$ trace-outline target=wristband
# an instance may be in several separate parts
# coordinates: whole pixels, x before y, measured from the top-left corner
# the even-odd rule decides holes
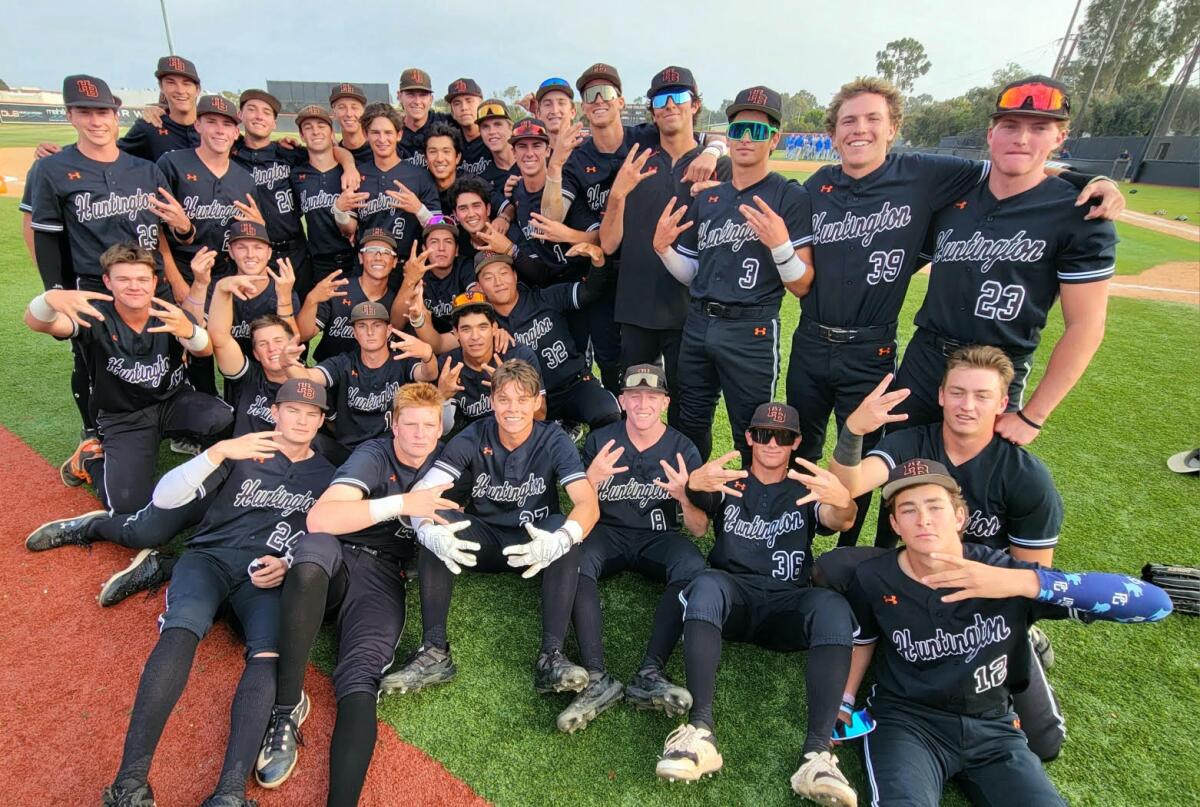
[[[1025,415],[1023,410],[1018,409],[1015,414],[1027,425],[1036,430],[1041,431],[1042,425],[1035,422]]]
[[[45,291],[32,299],[28,306],[29,313],[36,319],[44,323],[51,323],[57,318],[58,312],[45,301]]]
[[[728,153],[728,146],[726,142],[722,140],[714,140],[713,142],[706,145],[702,153],[711,153],[718,159]]]
[[[198,300],[194,298],[189,294],[185,301],[203,308],[204,304],[204,300]]]
[[[196,353],[203,351],[209,344],[209,336],[206,330],[198,325],[195,325],[193,333],[189,338],[181,340],[182,344],[191,352]]]
[[[403,513],[404,499],[402,493],[368,501],[368,512],[373,524],[398,518]]]
[[[777,270],[781,279],[785,283],[790,283],[801,279],[807,271],[808,267],[793,251],[792,256],[789,260],[781,263],[777,263]]]
[[[189,228],[181,234],[176,228],[172,227],[171,230],[179,241],[184,242],[188,241],[195,235],[196,229],[194,223],[189,221]]]
[[[423,203],[415,215],[422,227],[424,227],[432,216],[431,212]]]
[[[847,468],[859,466],[862,460],[863,436],[854,434],[847,426],[843,426],[834,449],[832,457],[834,461]]]
[[[352,214],[347,211],[343,211],[334,206],[331,210],[336,223],[340,225],[349,225],[352,220]]]
[[[512,244],[508,252],[509,256],[515,259],[518,255],[519,251],[516,243],[512,243]]]
[[[584,537],[582,528],[577,522],[567,519],[560,529],[562,531],[569,536],[572,544],[577,544],[581,543]]]
[[[418,320],[410,317],[410,324],[414,329],[418,329],[422,327],[426,324],[426,317],[423,313]]]
[[[1090,185],[1099,181],[1106,181],[1114,183],[1112,184],[1117,184],[1115,180],[1107,176],[1103,175],[1098,175],[1091,178],[1085,185],[1085,187],[1090,186]]]
[[[778,265],[786,263],[789,259],[795,255],[794,249],[788,241],[783,243],[770,249],[774,262]]]

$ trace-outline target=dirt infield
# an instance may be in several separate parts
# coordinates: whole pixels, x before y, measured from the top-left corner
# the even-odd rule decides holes
[[[25,177],[34,158],[34,148],[16,147],[5,147],[0,149],[0,179],[4,180],[5,186],[3,196],[19,198],[23,191]]]
[[[128,561],[129,551],[110,544],[96,544],[90,551],[75,547],[39,554],[28,553],[22,542],[29,531],[51,518],[98,508],[98,501],[85,491],[64,489],[54,469],[11,433],[0,427],[0,472],[6,480],[3,509],[9,514],[0,530],[0,583],[6,623],[0,635],[0,721],[9,739],[0,784],[8,804],[94,804],[115,773],[142,665],[156,640],[156,618],[162,607],[162,597],[135,597],[113,609],[100,609],[95,599],[101,581]],[[200,646],[186,691],[166,727],[150,776],[160,807],[195,807],[216,785],[228,731],[229,707],[243,664],[242,647],[227,627],[217,626]],[[485,801],[423,752],[401,741],[388,725],[379,724],[379,739],[361,803],[378,807],[393,805],[486,805]],[[280,792],[251,787],[249,796],[264,805],[314,805],[325,803],[329,743],[333,725],[333,696],[329,678],[311,667],[305,684],[315,707],[304,727],[305,748],[297,772]]]
[[[773,171],[797,171],[810,173],[814,172],[827,163],[818,161],[799,160],[801,161],[777,160],[773,159],[768,162],[769,169]]]
[[[1178,237],[1195,242],[1200,242],[1200,229],[1197,225],[1186,222],[1179,222],[1162,217],[1130,210],[1124,210],[1119,217],[1120,221],[1156,231],[1161,233]]]
[[[1110,284],[1110,294],[1123,297],[1189,303],[1200,306],[1200,263],[1183,261],[1161,264],[1146,270],[1137,275],[1124,275],[1115,277]]]

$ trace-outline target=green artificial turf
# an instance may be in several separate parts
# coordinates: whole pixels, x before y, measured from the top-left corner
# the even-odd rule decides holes
[[[574,737],[555,731],[555,714],[568,703],[567,696],[538,697],[530,685],[540,626],[537,584],[514,576],[467,575],[458,582],[448,630],[460,678],[452,684],[414,695],[381,698],[380,714],[406,740],[424,749],[486,798],[500,805],[782,805],[798,803],[788,784],[804,734],[804,654],[783,655],[744,645],[726,645],[719,674],[715,714],[726,769],[714,778],[694,785],[660,783],[653,775],[654,761],[675,720],[618,706]],[[1052,470],[1066,504],[1066,519],[1056,560],[1063,568],[1137,572],[1147,560],[1200,566],[1196,526],[1200,521],[1200,479],[1168,473],[1164,460],[1172,453],[1200,445],[1200,401],[1194,387],[1200,372],[1200,316],[1194,306],[1113,298],[1106,340],[1083,379],[1032,446]],[[1072,805],[1191,805],[1200,789],[1200,742],[1192,724],[1200,693],[1200,619],[1176,616],[1154,625],[1048,623],[1058,661],[1050,674],[1068,722],[1069,735],[1061,758],[1048,766],[1049,775]],[[68,393],[70,358],[67,346],[26,330],[19,318],[40,284],[19,239],[16,200],[1,199],[0,209],[0,421],[56,465],[75,445],[79,422]],[[608,664],[614,675],[627,679],[641,659],[658,590],[638,577],[623,575],[602,584]],[[870,799],[857,748],[849,746],[838,753],[864,804]],[[400,657],[419,644],[419,602],[413,585]],[[1046,329],[1033,378],[1035,383],[1062,325],[1056,308]],[[907,338],[926,280],[917,276],[901,318],[903,339]],[[326,630],[314,655],[318,665],[331,670],[335,644]],[[715,451],[726,451],[731,442],[723,411],[718,414]],[[792,300],[785,307],[783,332],[790,336],[798,308]],[[682,657],[676,653],[668,672],[682,682]],[[965,803],[953,787],[945,803]],[[325,765],[310,754],[300,764]],[[833,539],[821,538],[818,547],[827,550]]]

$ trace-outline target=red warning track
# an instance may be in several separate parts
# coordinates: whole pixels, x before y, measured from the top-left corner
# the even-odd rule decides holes
[[[8,431],[0,427],[0,477],[5,480],[0,541],[0,599],[4,617],[0,635],[0,725],[4,726],[6,750],[0,781],[6,804],[95,804],[115,773],[142,665],[156,641],[156,619],[162,607],[161,597],[134,597],[113,609],[101,609],[95,599],[102,581],[129,561],[130,551],[100,542],[90,551],[74,546],[35,555],[24,549],[24,537],[44,521],[98,508],[98,501],[84,490],[66,490],[49,464]],[[167,725],[150,776],[159,807],[195,807],[215,786],[227,738],[229,707],[243,665],[242,648],[227,627],[217,626],[200,646],[185,694]],[[486,805],[485,801],[424,752],[401,741],[390,727],[380,723],[379,738],[361,805]],[[251,787],[249,796],[264,805],[319,805],[326,800],[328,751],[334,716],[333,692],[328,677],[310,667],[305,684],[315,706],[303,729],[306,743],[297,772],[279,792]]]

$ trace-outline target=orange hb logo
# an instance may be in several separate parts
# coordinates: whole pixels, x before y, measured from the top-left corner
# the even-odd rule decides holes
[[[220,112],[228,112],[228,106],[224,99],[218,96],[213,96],[212,103],[213,108]]]
[[[186,179],[193,182],[198,181],[198,175],[191,173],[186,173]]]
[[[302,381],[296,384],[297,393],[306,400],[315,400],[316,395],[315,388],[311,382]]]
[[[754,336],[766,336],[768,330],[764,327],[754,327]]]
[[[786,423],[787,419],[787,415],[785,410],[781,405],[773,404],[768,407],[766,413],[767,418],[777,423]]]
[[[184,70],[184,65],[183,60],[177,57],[171,57],[167,62],[169,69],[181,71]]]
[[[662,72],[661,77],[664,83],[674,83],[680,81],[680,74],[675,68],[667,68]]]
[[[887,594],[882,596],[882,600],[885,604],[894,605],[898,605],[898,599],[896,595]]]
[[[98,88],[92,81],[85,79],[80,79],[76,81],[77,91],[87,97],[93,99],[98,98],[99,94]]]
[[[907,461],[902,467],[902,474],[907,477],[928,474],[930,470],[928,465],[918,459]]]
[[[242,235],[253,235],[255,232],[253,225],[249,222],[240,222],[238,226]]]
[[[833,185],[823,185],[819,187],[821,193],[831,193],[833,189]]]
[[[346,83],[340,85],[339,92],[348,93],[352,93],[356,91],[356,88],[351,84],[344,84]]]
[[[464,81],[460,80],[456,81],[452,89],[452,92],[462,92],[466,90],[466,86]]]
[[[719,202],[720,198],[719,194],[713,194],[708,197],[708,203],[714,203]]]
[[[77,171],[72,171],[67,174],[68,179],[75,180],[81,179],[81,173]]]
[[[585,173],[596,173],[599,169],[595,166],[585,166]]]
[[[961,200],[954,205],[957,209],[962,210],[967,206],[967,202],[965,200]]]
[[[747,102],[751,104],[762,105],[767,105],[767,96],[764,88],[756,87],[750,91],[747,98]]]
[[[892,347],[888,346],[886,347],[882,347],[878,349],[878,356],[883,357],[888,356],[892,354]]]
[[[486,456],[490,456],[494,454],[493,449],[489,446],[482,446],[482,454]]]

